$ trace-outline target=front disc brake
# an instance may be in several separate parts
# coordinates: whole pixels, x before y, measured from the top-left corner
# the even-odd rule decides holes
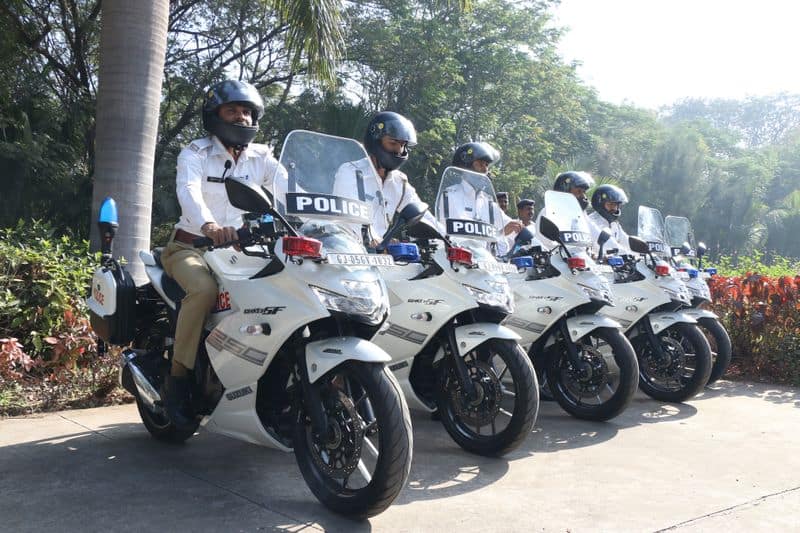
[[[476,397],[470,400],[465,392],[461,388],[454,370],[451,375],[448,390],[450,401],[456,415],[462,420],[470,424],[480,426],[488,424],[495,419],[499,412],[502,399],[502,387],[497,374],[489,363],[482,361],[474,361],[467,364],[471,381],[475,384]]]
[[[314,438],[311,426],[307,430],[307,436],[311,442],[312,456],[315,463],[327,476],[334,478],[346,478],[357,468],[361,455],[361,451],[364,435],[364,425],[351,399],[338,389],[332,396],[325,400],[328,425],[326,434],[320,439]]]
[[[668,337],[660,337],[662,348],[667,357],[657,355],[653,349],[648,350],[648,356],[644,358],[645,366],[645,372],[649,375],[658,377],[663,379],[674,377],[680,373],[683,368],[685,360],[685,352],[680,342],[674,338]]]

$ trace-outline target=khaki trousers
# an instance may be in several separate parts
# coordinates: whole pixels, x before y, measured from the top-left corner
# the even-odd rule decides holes
[[[202,256],[202,252],[189,245],[171,239],[161,255],[161,261],[167,274],[177,281],[186,294],[182,301],[177,320],[173,359],[188,369],[193,369],[205,320],[217,301],[218,286]]]

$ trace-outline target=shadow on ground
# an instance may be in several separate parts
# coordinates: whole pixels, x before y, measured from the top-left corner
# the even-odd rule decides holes
[[[779,404],[791,404],[796,407],[800,408],[800,389],[786,386],[777,386],[769,384],[721,380],[705,388],[703,392],[694,399],[701,400],[720,397],[737,397],[746,396],[760,399]]]

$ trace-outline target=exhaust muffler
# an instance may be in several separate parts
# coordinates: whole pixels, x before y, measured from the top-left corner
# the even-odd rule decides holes
[[[122,386],[132,394],[137,395],[152,412],[161,412],[163,403],[158,391],[148,379],[133,360],[139,355],[136,351],[129,349],[125,349],[121,355],[121,363],[122,367],[121,382]],[[126,372],[132,379],[133,384],[136,390],[132,390],[131,379],[127,379]]]

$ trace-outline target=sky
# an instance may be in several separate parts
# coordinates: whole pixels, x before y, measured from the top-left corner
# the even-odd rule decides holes
[[[654,110],[686,97],[743,99],[748,96],[762,96],[781,92],[800,93],[800,3],[789,0],[693,0],[563,0],[554,12],[556,25],[570,27],[562,38],[559,50],[565,60],[582,62],[577,72],[585,82],[596,89],[601,99],[617,104],[627,103]]]

